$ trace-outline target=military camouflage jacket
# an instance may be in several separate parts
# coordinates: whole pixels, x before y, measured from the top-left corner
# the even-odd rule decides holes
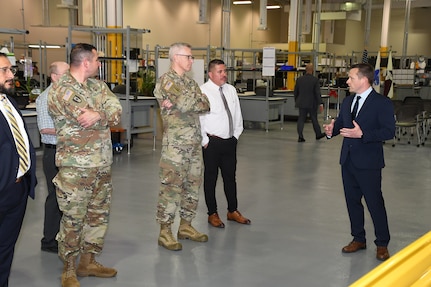
[[[110,127],[119,123],[121,117],[122,107],[117,97],[112,93],[104,82],[90,78],[83,85],[75,80],[69,73],[67,73],[61,77],[59,81],[52,86],[48,96],[48,109],[50,114],[54,121],[57,137],[56,166],[69,166],[87,168],[106,166],[112,164],[112,147]],[[99,112],[101,119],[92,126],[88,128],[82,127],[77,120],[78,116],[82,113],[80,108],[87,108]]]
[[[161,108],[161,112],[163,123],[163,145],[181,145],[200,144],[201,140],[199,114],[209,111],[210,105],[207,97],[201,91],[197,83],[186,75],[182,76],[178,75],[173,69],[171,69],[159,78],[155,86],[154,94],[158,101]],[[170,109],[162,107],[162,102],[167,99],[174,105]]]

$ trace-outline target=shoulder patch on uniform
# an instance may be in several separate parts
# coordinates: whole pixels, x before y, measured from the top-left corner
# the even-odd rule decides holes
[[[169,81],[165,84],[164,89],[167,90],[168,90],[173,86],[173,82],[171,81]]]
[[[88,104],[87,103],[84,98],[80,95],[76,94],[71,90],[70,91],[69,89],[65,91],[63,98],[65,101],[72,105],[80,107],[84,107]]]

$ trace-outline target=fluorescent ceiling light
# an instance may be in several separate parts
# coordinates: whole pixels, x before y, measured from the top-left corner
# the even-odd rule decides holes
[[[266,9],[279,9],[282,7],[279,5],[268,5],[267,4]]]
[[[236,5],[253,4],[252,3],[252,1],[233,1],[233,4]]]
[[[35,44],[29,44],[28,47],[31,48],[39,49],[40,48],[51,48],[58,49],[62,47],[59,45],[45,45],[41,44],[43,45]]]

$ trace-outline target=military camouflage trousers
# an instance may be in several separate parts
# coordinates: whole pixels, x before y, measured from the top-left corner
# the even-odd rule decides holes
[[[59,207],[63,214],[60,225],[60,229],[56,238],[59,244],[59,255],[64,261],[70,256],[77,256],[81,253],[100,253],[103,247],[105,234],[107,230],[109,218],[112,191],[111,166],[106,167],[91,168],[61,167],[53,182],[56,187],[56,194]]]
[[[159,224],[172,224],[174,220],[176,211],[179,205],[179,213],[180,217],[190,222],[196,215],[196,211],[198,203],[198,199],[199,189],[202,182],[202,149],[200,145],[193,146],[162,146],[160,165],[160,176],[161,184],[158,202],[156,219]]]

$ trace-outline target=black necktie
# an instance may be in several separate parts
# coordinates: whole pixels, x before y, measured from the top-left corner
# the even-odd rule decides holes
[[[358,112],[359,100],[362,98],[359,96],[357,96],[354,105],[351,115],[352,115],[352,120],[355,120],[356,117]]]

